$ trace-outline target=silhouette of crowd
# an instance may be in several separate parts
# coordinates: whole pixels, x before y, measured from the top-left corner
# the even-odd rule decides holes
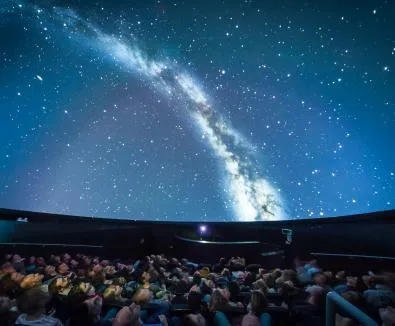
[[[100,325],[129,326],[152,325],[175,326],[237,325],[246,326],[273,325],[323,325],[325,317],[325,299],[328,292],[335,291],[348,301],[381,325],[395,325],[395,273],[350,275],[344,270],[322,270],[317,261],[302,262],[296,259],[294,269],[268,269],[258,264],[248,264],[242,257],[222,258],[212,265],[161,255],[151,255],[138,260],[109,260],[81,254],[72,255],[66,254],[25,258],[17,254],[6,255],[0,269],[0,326],[18,325],[53,326],[57,325],[82,326]],[[336,325],[351,325],[356,324],[346,312],[339,311],[336,316]]]

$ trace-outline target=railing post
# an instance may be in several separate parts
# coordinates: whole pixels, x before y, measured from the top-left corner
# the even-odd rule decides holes
[[[335,326],[335,322],[336,306],[339,306],[351,316],[357,320],[361,325],[366,326],[377,326],[377,323],[373,320],[367,315],[359,309],[346,300],[336,292],[332,291],[327,294],[326,301],[326,326]]]
[[[326,313],[325,320],[326,318],[325,326],[335,326],[335,309],[334,304],[331,298],[331,296],[329,296],[330,293],[328,293],[328,294],[326,297]]]

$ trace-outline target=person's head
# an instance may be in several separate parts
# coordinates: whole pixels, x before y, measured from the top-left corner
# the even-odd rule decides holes
[[[12,300],[8,297],[4,296],[0,296],[0,317],[3,314],[9,312],[13,304]]]
[[[88,282],[81,282],[74,284],[69,293],[69,297],[74,300],[81,300],[81,298],[93,297],[95,294],[95,287],[91,284]]]
[[[150,276],[150,280],[151,282],[155,282],[159,279],[160,275],[158,271],[155,269],[154,269],[149,272]]]
[[[324,295],[324,290],[321,286],[315,285],[311,285],[313,286],[308,286],[305,291],[309,294],[308,300],[307,301],[311,304],[316,306],[320,306],[322,303],[322,302]]]
[[[43,275],[38,273],[34,273],[36,274],[31,274],[27,275],[22,279],[20,284],[21,288],[25,288],[24,289],[36,287],[40,285],[43,278]]]
[[[15,281],[11,279],[11,274],[5,274],[0,280],[0,296],[6,296],[13,299],[17,297],[21,291],[21,289],[20,284]]]
[[[287,281],[283,283],[279,290],[279,293],[284,303],[289,304],[296,295],[298,292],[292,281]]]
[[[189,287],[188,288],[188,283],[185,279],[181,279],[176,285],[175,290],[175,294],[182,295],[186,293],[188,293]]]
[[[318,267],[318,263],[316,259],[312,260],[308,263],[313,267]]]
[[[201,282],[201,277],[199,272],[195,272],[193,275],[193,284],[199,286],[200,286]]]
[[[120,299],[122,291],[122,287],[118,285],[112,285],[114,284],[110,285],[104,290],[103,297],[106,299]]]
[[[96,323],[100,316],[102,305],[102,300],[99,296],[95,296],[95,297],[87,299],[83,301],[73,304],[69,316],[69,326],[92,326]]]
[[[268,288],[275,288],[276,284],[276,278],[274,274],[272,273],[267,273],[263,275],[263,279],[265,282]]]
[[[89,267],[92,263],[92,259],[90,257],[84,256],[83,259],[83,265],[86,265],[84,266]]]
[[[23,313],[30,315],[34,315],[41,314],[45,313],[45,309],[47,304],[50,300],[50,294],[41,287],[33,287],[23,292],[17,300],[18,309]]]
[[[184,317],[183,324],[185,326],[206,326],[206,321],[204,317],[200,314],[194,313],[193,314],[189,314]]]
[[[113,320],[112,326],[139,326],[141,325],[140,318],[140,306],[135,304],[136,303],[132,303],[129,307],[126,306],[121,309]]]
[[[108,266],[104,267],[103,271],[107,277],[113,277],[116,273],[117,272],[115,267],[111,265],[106,265]]]
[[[134,295],[132,300],[136,305],[143,306],[147,304],[152,300],[153,296],[152,292],[148,289],[139,289]]]
[[[209,268],[207,267],[203,267],[199,272],[200,276],[203,278],[207,278],[210,272]]]
[[[275,280],[281,276],[282,275],[282,271],[281,270],[277,268],[278,269],[274,269],[271,274],[272,274]]]
[[[72,256],[67,253],[66,252],[63,256],[63,261],[67,263],[71,260]]]
[[[12,260],[13,263],[18,263],[23,261],[24,259],[18,254],[14,254]]]
[[[16,283],[21,284],[22,280],[24,279],[24,275],[23,274],[18,272],[15,272],[11,274],[11,280],[15,281]]]
[[[126,279],[123,277],[121,276],[113,279],[113,283],[111,284],[122,286],[126,283]]]
[[[102,307],[102,303],[103,301],[101,297],[97,295],[96,295],[93,297],[89,298],[84,301],[84,303],[88,308],[89,314],[95,317],[96,317],[96,319],[100,318],[101,311]]]
[[[226,309],[228,305],[228,300],[224,294],[219,290],[221,289],[215,289],[212,294],[210,298],[209,309],[214,312],[217,311],[222,311]]]
[[[250,312],[255,315],[259,317],[264,311],[268,306],[268,301],[265,295],[262,291],[257,290],[253,290],[251,293]]]
[[[325,274],[321,272],[316,272],[312,277],[314,284],[320,286],[324,288],[327,286],[327,278]]]
[[[363,297],[358,293],[354,291],[347,291],[341,294],[341,296],[349,302],[355,306],[360,307],[363,305]]]
[[[391,306],[387,306],[387,307],[379,309],[379,313],[380,317],[383,322],[383,326],[391,326],[395,325],[395,308]]]
[[[333,272],[328,270],[326,271],[324,271],[324,273],[328,281],[329,282],[333,282],[334,278]]]
[[[3,264],[1,268],[1,274],[5,275],[10,274],[11,274],[16,271],[14,267],[10,262],[7,262]]]
[[[66,275],[69,271],[69,266],[65,263],[64,262],[59,264],[57,270],[60,275]]]
[[[213,290],[213,287],[211,285],[212,282],[205,279],[203,280],[202,281],[200,287],[201,292],[203,295],[207,294],[211,294]]]
[[[44,273],[48,276],[55,276],[57,275],[55,267],[51,265],[47,265],[44,269]]]
[[[369,289],[374,287],[376,283],[374,277],[373,277],[369,275],[363,275],[362,278],[362,280],[365,286]]]
[[[244,284],[246,276],[246,273],[241,271],[240,270],[237,274],[237,281],[239,284],[240,285]]]
[[[77,269],[79,264],[78,261],[77,261],[73,259],[71,260],[70,261],[70,265],[73,270]]]
[[[102,265],[98,264],[95,264],[92,269],[93,274],[100,274],[103,270],[103,269]]]
[[[226,277],[230,277],[231,275],[230,270],[228,268],[224,268],[221,273],[222,276]]]
[[[66,277],[59,277],[54,279],[49,283],[48,290],[51,295],[55,295],[67,288],[70,284],[70,280]]]
[[[296,275],[295,271],[289,269],[282,271],[282,275],[284,282],[290,281],[294,281],[296,279]]]
[[[346,277],[346,284],[350,287],[356,289],[358,285],[358,277],[355,277],[350,276]]]
[[[41,267],[45,265],[45,259],[42,257],[38,257],[36,260],[36,264],[39,266],[41,266]]]
[[[102,260],[100,263],[101,266],[106,267],[110,264],[108,260]]]
[[[60,264],[61,262],[61,258],[60,256],[52,255],[51,256],[51,260],[56,264]]]
[[[235,281],[231,281],[229,284],[228,288],[230,293],[230,295],[232,299],[236,297],[240,294],[240,287],[239,283]]]
[[[263,279],[259,279],[252,284],[254,290],[259,290],[263,292],[263,293],[267,293],[268,289],[268,288],[264,280]]]
[[[255,276],[254,274],[250,272],[246,272],[245,278],[244,281],[244,285],[247,286],[251,286],[252,284],[255,280]]]
[[[335,280],[339,282],[345,282],[346,278],[346,274],[344,270],[339,270],[341,271],[336,272],[335,276]]]

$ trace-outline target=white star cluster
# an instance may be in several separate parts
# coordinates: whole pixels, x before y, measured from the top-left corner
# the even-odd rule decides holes
[[[225,181],[227,185],[226,193],[233,208],[235,219],[243,221],[266,220],[278,220],[286,218],[283,201],[277,192],[266,179],[257,175],[257,169],[253,165],[248,156],[241,157],[237,152],[245,148],[254,148],[246,141],[243,136],[226,123],[222,117],[217,113],[209,102],[208,97],[191,76],[184,72],[180,73],[183,69],[174,65],[148,59],[136,44],[129,45],[113,37],[94,29],[97,36],[94,42],[104,55],[110,58],[132,73],[142,74],[151,82],[155,89],[170,96],[174,94],[181,95],[192,105],[192,109],[185,108],[193,119],[195,123],[220,162],[220,167],[224,172]],[[233,149],[226,145],[226,140],[230,136],[233,140]],[[180,101],[179,105],[183,105],[185,101]]]

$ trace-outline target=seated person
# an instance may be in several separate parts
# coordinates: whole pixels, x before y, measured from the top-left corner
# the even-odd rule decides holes
[[[94,297],[83,300],[83,298],[80,303],[75,302],[70,311],[69,316],[68,326],[89,326],[100,325],[101,319],[102,302],[102,298],[98,296],[94,296]]]
[[[249,312],[243,318],[241,326],[260,326],[260,318],[263,313],[268,306],[268,301],[265,295],[262,291],[257,290],[253,290],[251,294],[251,301],[248,307]]]
[[[187,303],[187,299],[186,294],[187,294],[189,289],[188,286],[188,282],[185,280],[181,280],[176,284],[175,289],[175,295],[171,301],[172,304],[185,304]]]
[[[35,287],[40,286],[43,278],[43,275],[38,273],[34,273],[36,274],[31,274],[27,275],[21,280],[20,285],[22,289],[27,289]]]
[[[187,301],[188,307],[192,312],[196,314],[200,312],[202,310],[203,302],[203,297],[201,293],[197,292],[191,291],[188,295]]]
[[[168,313],[169,309],[169,303],[164,300],[153,300],[153,293],[148,289],[143,288],[138,290],[133,297],[132,301],[137,305],[141,307],[142,311],[140,312],[140,316],[143,322],[149,324],[157,324],[160,322],[159,317],[160,315],[164,315]]]
[[[207,324],[205,318],[199,313],[192,313],[185,316],[183,322],[183,326],[206,326]]]
[[[22,313],[17,319],[15,323],[16,326],[21,325],[25,326],[34,325],[57,326],[61,326],[62,324],[58,319],[51,317],[45,314],[46,306],[50,300],[50,294],[41,287],[34,287],[25,291],[17,300],[18,308]]]
[[[230,301],[230,293],[228,289],[215,289],[212,294],[210,298],[209,306],[209,310],[213,313],[217,312],[218,311],[225,312],[233,308],[240,309],[244,308],[242,307],[244,306],[240,303],[235,303]]]
[[[13,300],[7,297],[0,296],[0,326],[5,326],[14,325],[18,315],[16,309],[15,309]]]

